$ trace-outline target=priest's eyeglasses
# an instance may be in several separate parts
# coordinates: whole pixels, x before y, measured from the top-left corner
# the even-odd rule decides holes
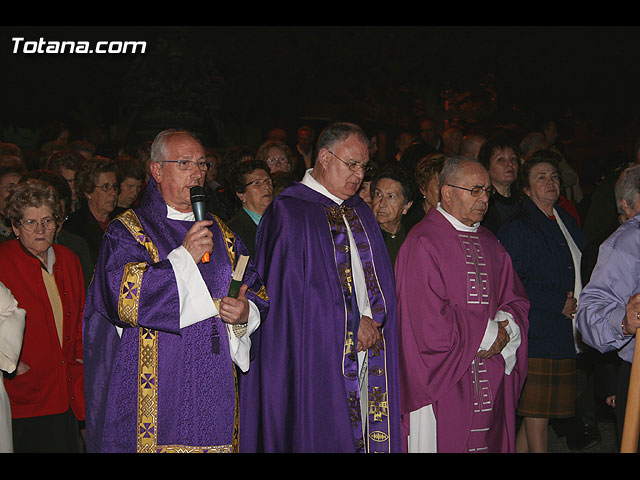
[[[342,159],[329,150],[327,150],[328,152],[347,166],[349,170],[354,172],[360,169],[366,174],[371,172],[373,168],[370,164],[364,164],[360,162],[348,162]]]
[[[212,162],[200,161],[202,162],[197,162],[190,160],[164,160],[163,163],[177,163],[179,170],[191,170],[197,165],[201,171],[208,171],[212,166]]]
[[[18,223],[27,231],[32,232],[38,229],[38,225],[42,225],[45,230],[54,230],[57,226],[57,219],[49,217],[43,219],[40,221],[33,219],[23,220]]]
[[[478,197],[483,193],[481,192],[486,192],[488,196],[492,196],[495,192],[495,188],[491,185],[487,186],[476,186],[469,188],[458,186],[450,184],[445,184],[448,186],[464,190],[469,191],[473,197]]]

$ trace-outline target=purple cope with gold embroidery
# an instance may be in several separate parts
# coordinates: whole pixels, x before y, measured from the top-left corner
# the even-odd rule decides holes
[[[252,339],[255,358],[248,373],[240,378],[241,405],[241,452],[397,452],[401,451],[396,316],[393,270],[377,223],[370,209],[357,194],[340,205],[300,183],[294,183],[274,199],[260,222],[256,240],[256,265],[265,283],[270,299],[269,315]],[[368,350],[368,389],[361,398],[358,386],[357,336],[360,317],[354,295],[346,226],[343,216],[347,218],[363,267],[373,319],[382,324],[382,341]],[[367,404],[364,423],[361,414],[361,401]]]
[[[140,206],[113,221],[106,232],[87,298],[83,324],[85,377],[87,448],[89,452],[227,452],[238,450],[238,416],[235,365],[231,361],[226,328],[219,318],[210,318],[181,329],[178,292],[175,276],[167,255],[181,244],[193,222],[166,219],[167,207],[152,178],[144,191]],[[212,227],[214,247],[210,262],[198,266],[213,299],[227,295],[235,257],[248,254],[243,242],[215,220]],[[247,296],[263,314],[269,309],[261,279],[250,261],[243,281],[249,285]],[[218,354],[212,352],[212,342],[216,338],[219,343]],[[137,217],[141,231],[132,226]],[[121,338],[116,331],[116,326],[123,328]]]

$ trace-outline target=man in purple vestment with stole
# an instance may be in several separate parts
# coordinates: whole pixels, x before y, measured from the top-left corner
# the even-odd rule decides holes
[[[256,240],[256,265],[270,295],[269,315],[252,339],[255,356],[248,373],[240,379],[241,405],[241,451],[268,452],[401,452],[396,317],[393,270],[376,219],[367,204],[356,194],[369,162],[368,139],[359,127],[345,122],[327,126],[317,141],[315,166],[308,170],[300,183],[296,182],[276,197],[261,219]]]
[[[236,365],[243,371],[249,367],[250,336],[268,310],[268,300],[263,283],[252,264],[248,264],[237,299],[227,296],[234,268],[241,255],[249,255],[247,249],[220,220],[210,214],[202,221],[195,221],[190,195],[190,187],[203,184],[207,168],[203,147],[192,134],[168,129],[157,136],[151,148],[151,177],[138,208],[125,212],[112,221],[105,235],[86,303],[83,325],[85,376],[87,448],[88,452],[236,452],[239,447],[239,413]],[[202,260],[205,253],[211,254],[208,262]]]
[[[395,264],[400,332],[400,373],[404,448],[410,452],[513,452],[515,448],[515,423],[517,402],[527,373],[527,338],[529,301],[507,253],[490,231],[479,225],[486,210],[491,188],[488,173],[481,164],[472,159],[457,157],[447,159],[440,175],[441,202],[412,229],[401,248]]]

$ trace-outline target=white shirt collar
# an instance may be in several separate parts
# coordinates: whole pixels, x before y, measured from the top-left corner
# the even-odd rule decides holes
[[[50,246],[47,251],[47,256],[48,254],[47,261],[47,270],[50,275],[53,274],[53,269],[55,262],[55,255],[54,250],[52,246]]]
[[[187,221],[195,221],[195,216],[193,211],[189,212],[180,212],[167,204],[167,218],[174,220]]]
[[[343,203],[343,200],[337,197],[332,194],[319,182],[311,175],[313,168],[309,168],[306,172],[301,182],[303,184],[315,191],[327,197],[335,202],[340,205]]]
[[[480,222],[477,223],[471,226],[468,226],[459,221],[459,220],[447,212],[442,208],[440,203],[437,204],[437,209],[451,224],[455,229],[459,231],[472,232],[477,232]]]

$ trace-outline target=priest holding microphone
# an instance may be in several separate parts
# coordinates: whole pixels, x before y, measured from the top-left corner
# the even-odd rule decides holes
[[[87,298],[84,316],[85,381],[87,448],[88,452],[237,452],[238,448],[237,368],[245,372],[249,367],[250,336],[257,328],[268,311],[269,301],[262,281],[251,263],[247,265],[237,296],[229,293],[238,262],[249,254],[246,246],[216,216],[199,212],[197,190],[192,197],[192,188],[203,185],[208,166],[201,143],[188,131],[168,130],[158,134],[151,148],[151,178],[143,193],[140,205],[123,213],[112,222],[105,235]]]

